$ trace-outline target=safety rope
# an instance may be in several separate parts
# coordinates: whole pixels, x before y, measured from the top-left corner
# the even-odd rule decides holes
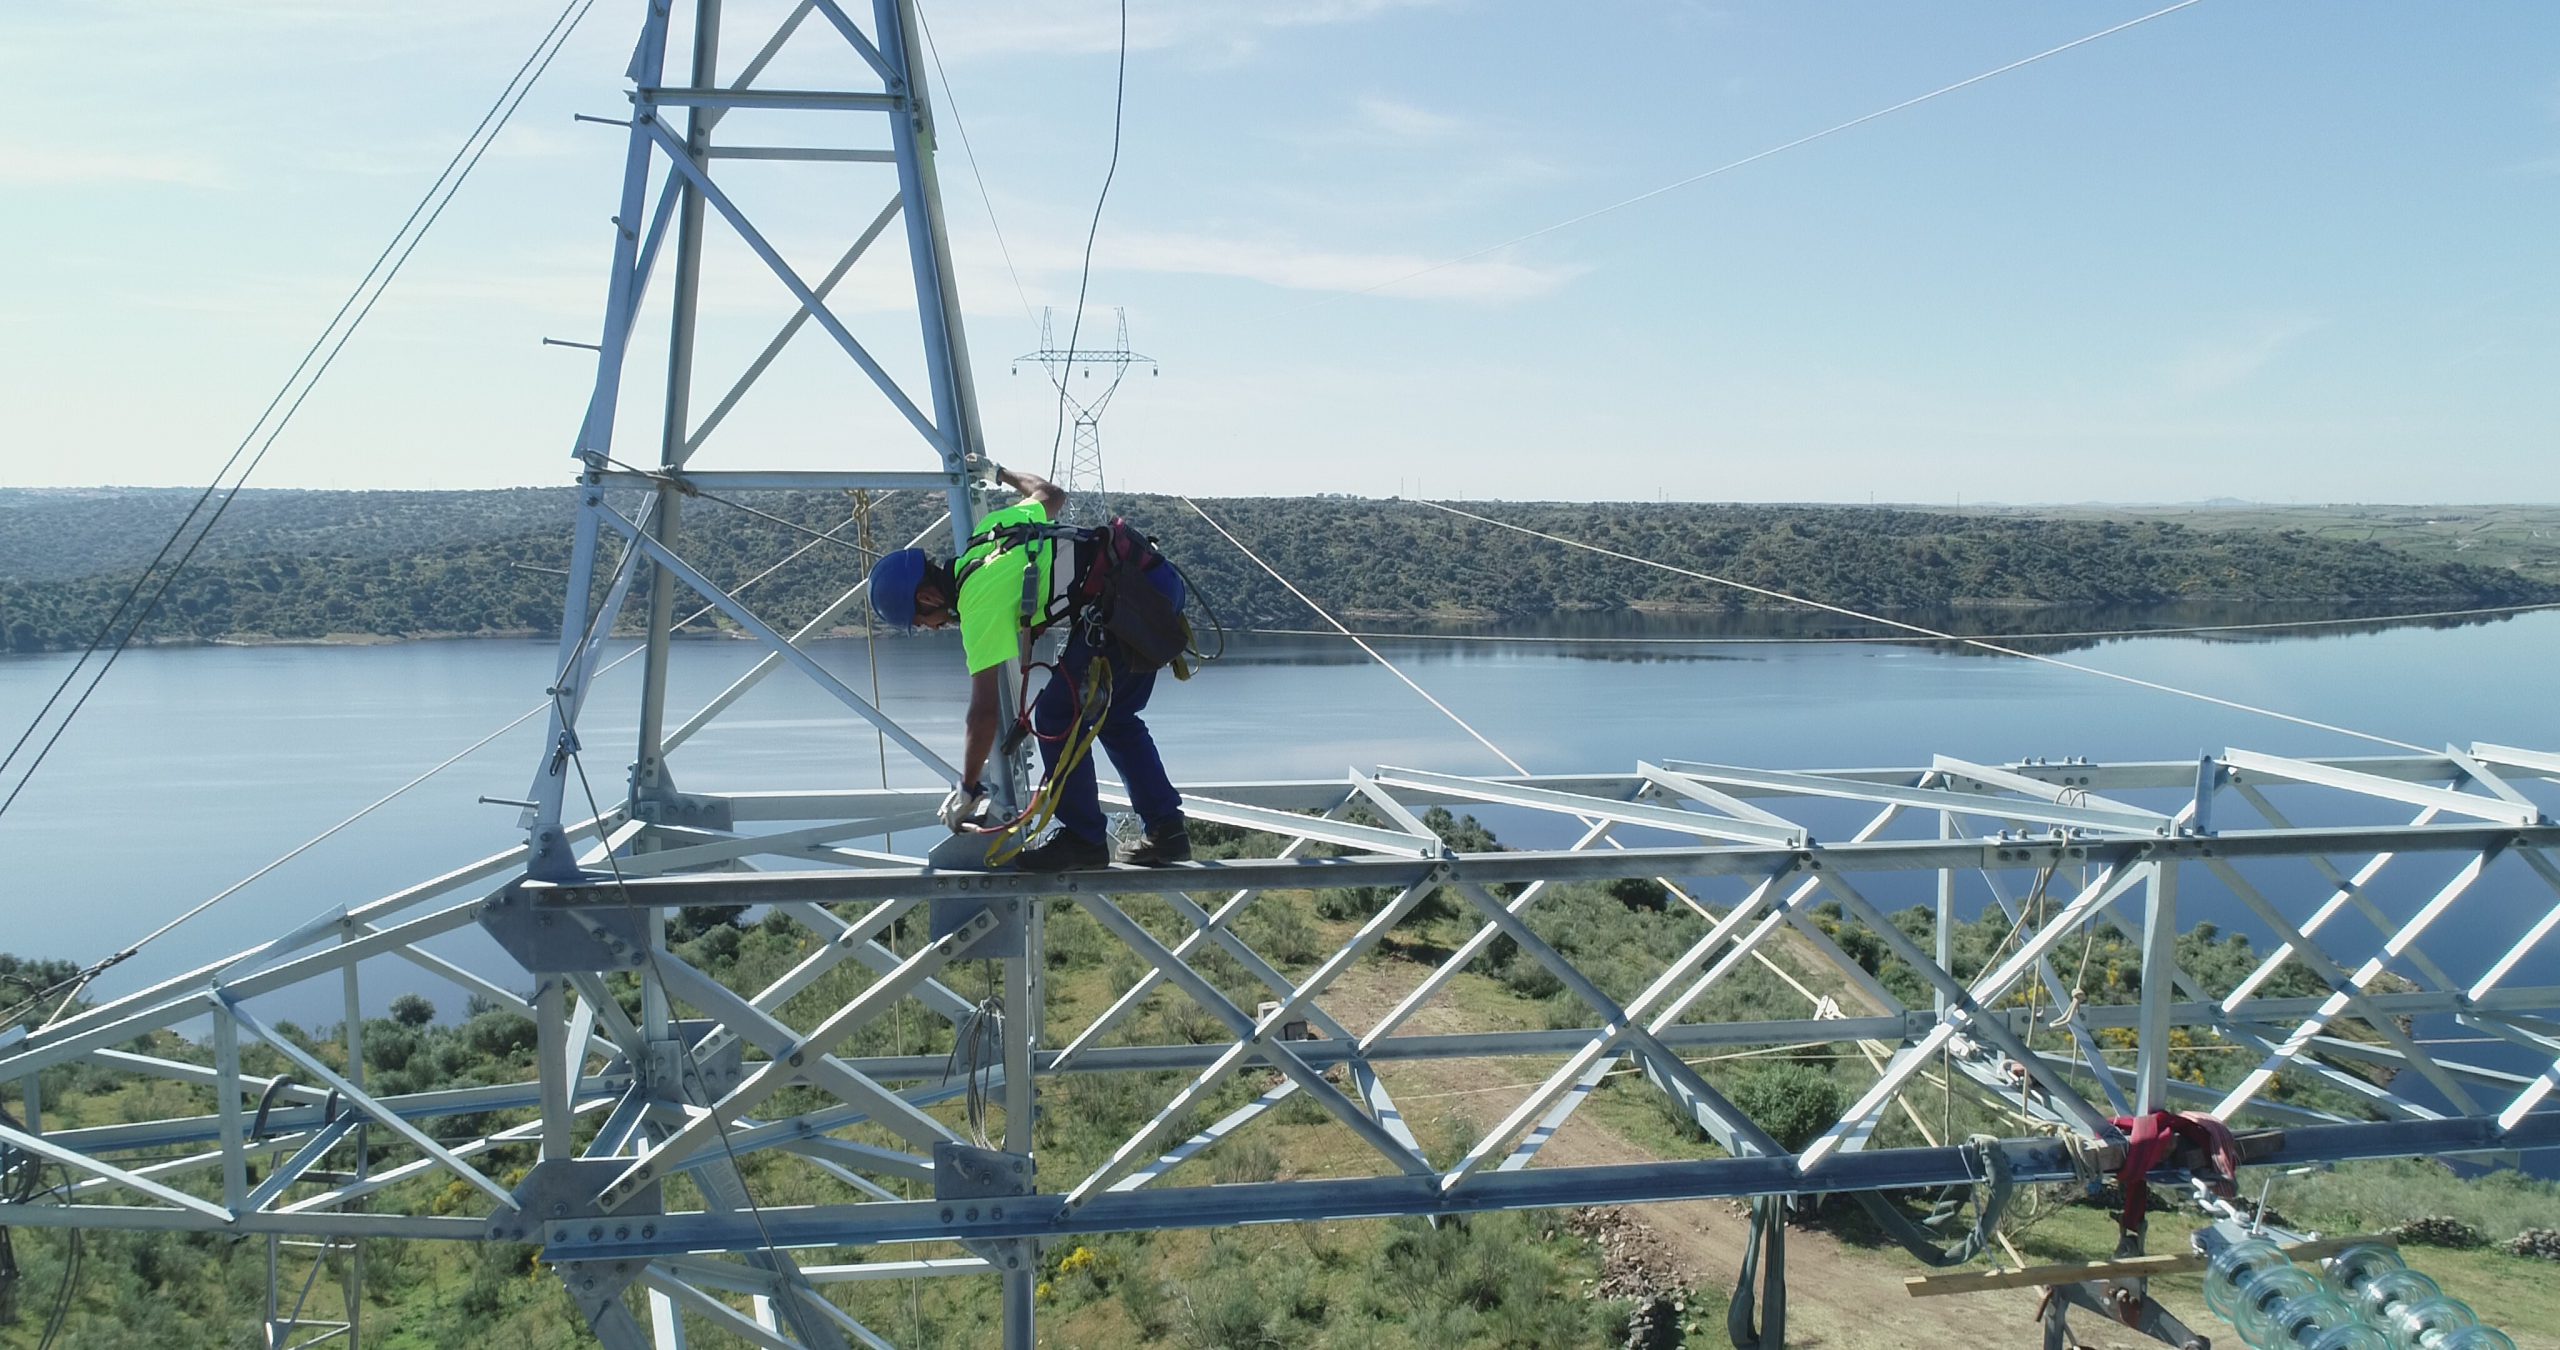
[[[989,868],[1000,868],[1014,862],[1032,842],[1054,822],[1067,777],[1087,758],[1109,711],[1112,695],[1112,676],[1110,662],[1098,653],[1091,658],[1076,715],[1048,774],[1021,813],[994,831],[997,836],[986,855]]]
[[[977,1147],[991,1149],[997,1146],[986,1126],[988,1108],[992,1101],[992,1074],[1002,1061],[1004,1015],[1001,1001],[991,994],[972,1007],[955,1026],[953,1046],[946,1059],[943,1081],[947,1085],[956,1070],[964,1075],[964,1113],[971,1140]]]
[[[1186,640],[1185,650],[1168,667],[1179,681],[1188,681],[1203,668],[1222,659],[1226,653],[1228,629],[1206,594],[1170,556],[1160,554],[1160,565],[1171,568],[1183,585],[1186,611],[1196,604],[1215,636],[1215,649],[1204,650],[1198,639],[1199,629],[1185,618]]]
[[[767,1221],[734,1145],[729,1124],[719,1111],[719,1103],[695,1057],[695,1047],[678,1041],[675,1058],[679,1066],[678,1087],[684,1097],[702,1109],[711,1120],[724,1155],[757,1230],[763,1259],[770,1264],[785,1260],[774,1241]],[[639,948],[652,977],[662,989],[667,985],[657,955],[663,939],[662,915],[637,902],[620,867],[612,840],[603,838],[601,852],[618,895],[623,901],[648,914],[657,925]],[[604,819],[574,737],[567,739],[566,754],[593,819]],[[551,697],[556,706],[566,699],[567,690],[556,682]],[[591,1321],[589,1330],[599,1330]]]
[[[1049,477],[1062,478],[1059,468],[1067,424],[1066,410],[1071,401],[1066,382],[1073,374],[1091,274],[1093,254],[1101,218],[1115,178],[1122,150],[1129,43],[1128,0],[1120,0],[1118,11],[1118,53],[1115,68],[1114,102],[1109,161],[1096,197],[1083,250],[1075,305],[1064,362],[1053,376],[1058,390]]]
[[[31,991],[30,996],[0,1012],[0,1026],[65,990],[69,991],[43,1025],[49,1029],[63,1018],[90,982],[108,970],[140,953],[146,946],[446,771],[523,723],[551,709],[550,699],[537,703],[466,748],[422,772],[362,808],[185,911],[138,940],[50,986]],[[825,535],[801,545],[780,559],[730,588],[732,596],[743,595],[801,557],[822,542],[839,542],[830,537],[858,523],[850,516]],[[637,647],[599,668],[589,683],[645,653]],[[716,607],[706,603],[672,625],[678,630],[712,612]],[[927,530],[939,528],[939,520]]]
[[[685,496],[711,501],[808,538],[814,543],[829,543],[861,555],[868,561],[876,561],[883,554],[861,542],[843,539],[834,531],[820,531],[777,514],[747,505],[732,498],[706,490],[677,470],[644,468],[607,456],[604,461],[611,467],[674,489]]]
[[[876,501],[870,490],[857,490],[852,493],[855,503],[854,517],[857,547],[865,554],[875,556],[872,528]],[[882,703],[881,683],[878,651],[879,625],[867,622],[864,626],[872,706],[877,709]],[[885,730],[875,727],[875,738],[881,789],[886,790],[890,787]],[[890,836],[883,835],[882,846],[886,850],[892,842]]]
[[[919,3],[915,9],[919,30],[942,92],[941,106],[949,112],[965,159],[971,171],[994,238],[1028,322],[1036,326],[1038,319],[1029,302],[1027,293],[1003,232],[963,117],[934,40],[926,7]],[[1043,370],[1055,384],[1059,381],[1059,375]]]

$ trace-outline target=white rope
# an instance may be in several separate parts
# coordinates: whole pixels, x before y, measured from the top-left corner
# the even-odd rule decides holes
[[[448,769],[550,707],[547,702],[528,709],[469,746],[415,776],[369,804],[162,925],[133,944],[118,957],[130,955],[205,910],[235,894]]]
[[[1551,234],[1815,142],[2066,52],[2197,4],[2202,0],[2179,0],[2172,4],[2130,20],[1761,151],[1497,243],[1352,291],[1310,302],[1308,309],[1345,297],[1371,294]]]
[[[1037,326],[1038,318],[1028,300],[1027,292],[1011,255],[962,116],[932,35],[928,16],[920,3],[915,10],[921,35],[943,93],[943,106],[949,110],[993,234],[1028,323]]]
[[[80,976],[82,984],[136,954],[142,948],[444,772],[523,723],[551,709],[551,699],[532,706],[467,747],[422,772],[357,811],[175,917]],[[732,588],[733,595],[744,593],[854,522],[851,518],[822,537],[803,544],[785,557]],[[599,668],[591,682],[644,653],[645,648],[635,648]],[[707,603],[672,626],[678,630],[713,610]]]
[[[1496,634],[1364,631],[1355,635],[1366,638],[1444,642],[1573,645],[1702,646],[1831,645],[1915,644],[1944,640],[1933,636],[1709,637],[1659,637],[1614,635]],[[2016,641],[2173,636],[2397,623],[2432,619],[2521,614],[2560,609],[2560,602],[2335,618],[2255,623],[1978,635]],[[1231,631],[1264,636],[1336,636],[1332,630],[1289,628],[1245,628]]]
[[[1524,778],[1530,771],[1397,667],[1361,637],[1343,625],[1188,497],[1179,498],[1224,538],[1292,594],[1449,719]],[[1777,976],[1804,997],[1819,1012],[1824,1000],[1783,968],[1766,953],[1754,946],[1749,953],[1754,962]],[[1715,924],[1719,917],[1668,878],[1657,876],[1654,880],[1701,918]],[[1602,823],[1590,817],[1576,815],[1587,828],[1600,828]],[[1628,846],[1612,836],[1605,841],[1613,848],[1622,851]]]
[[[1492,518],[1439,502],[1415,501],[1419,505],[1563,545],[1756,594],[1979,649],[2083,673],[2176,696],[2425,755],[2435,753],[2422,746],[2321,721],[2022,650],[1975,638],[1965,637],[1675,565]]]
[[[1224,538],[1343,636],[1347,637],[1392,674],[1518,774],[1528,776],[1529,770],[1411,678],[1368,643],[1315,602],[1188,497],[1178,498]]]

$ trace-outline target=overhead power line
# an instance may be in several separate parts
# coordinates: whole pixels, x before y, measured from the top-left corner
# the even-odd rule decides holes
[[[1121,153],[1128,50],[1128,23],[1127,0],[1121,0],[1119,7],[1119,31],[1110,158],[1102,184],[1098,192],[1083,251],[1074,317],[1066,350],[1066,367],[1060,371],[1061,378],[1072,373],[1091,274],[1093,252],[1103,209],[1109,195]],[[1065,436],[1069,398],[1061,382],[1049,475],[1054,479],[1060,474],[1059,460]]]
[[[596,0],[569,0],[309,347],[214,476],[0,762],[0,773],[10,769],[85,671],[88,679],[25,763],[0,806],[5,815],[120,656],[152,615],[311,393],[590,10]],[[88,668],[103,646],[107,653],[93,671]],[[173,563],[167,560],[182,539],[186,544]]]
[[[1503,521],[1440,502],[1415,500],[1414,504],[1577,549],[1716,584],[1764,597],[1868,622],[1933,639],[2075,671],[2134,686],[2425,755],[2435,753],[2419,745],[2318,720],[2027,651],[1978,638],[1966,637],[1693,569]]]
[[[973,144],[931,31],[929,17],[920,3],[916,11],[921,35],[943,93],[942,105],[949,110],[995,241],[1028,322],[1038,321],[1004,235]]]

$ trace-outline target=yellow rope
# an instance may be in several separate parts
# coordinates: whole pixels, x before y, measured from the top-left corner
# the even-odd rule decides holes
[[[1054,820],[1064,781],[1088,755],[1108,712],[1111,676],[1109,663],[1098,654],[1090,661],[1076,722],[1072,724],[1053,768],[1036,791],[1028,809],[1013,822],[1003,828],[987,855],[987,865],[993,869],[1011,864]]]

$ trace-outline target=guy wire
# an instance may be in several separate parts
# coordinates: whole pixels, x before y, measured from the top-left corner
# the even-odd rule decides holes
[[[1414,504],[1570,547],[1755,594],[1986,651],[2079,672],[2172,695],[2421,754],[2434,753],[2423,746],[2330,723],[2039,654],[1977,638],[1970,638],[1668,563],[1507,522],[1439,502],[1416,500]]]

